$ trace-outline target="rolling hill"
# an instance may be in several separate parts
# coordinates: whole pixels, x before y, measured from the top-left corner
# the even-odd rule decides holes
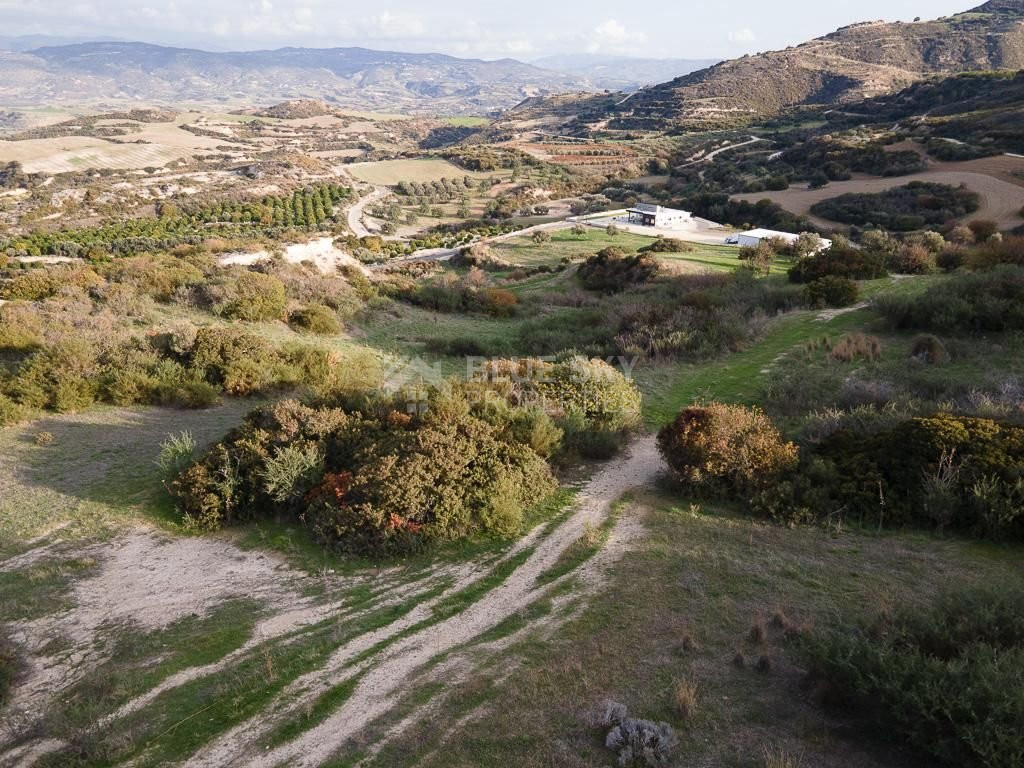
[[[414,54],[377,51],[361,48],[308,49],[303,48],[221,53],[137,43],[97,42],[35,48],[29,51],[0,51],[0,103],[6,107],[124,101],[219,104],[270,104],[289,99],[324,99],[338,106],[385,111],[427,112],[437,114],[480,113],[510,106],[527,97],[570,90],[595,88],[586,78],[562,74],[510,59],[491,61],[458,58],[437,54]]]
[[[791,48],[734,59],[628,95],[624,93],[618,97],[580,96],[575,100],[579,115],[576,128],[586,124],[621,130],[693,130],[734,127],[779,114],[793,107],[849,104],[898,91],[931,76],[982,70],[1012,70],[1024,68],[1024,0],[994,0],[970,11],[938,20],[909,23],[866,22],[845,27],[832,33]],[[527,100],[520,108],[536,119],[547,109],[543,99]],[[563,97],[555,101],[556,110],[563,115],[567,108]]]

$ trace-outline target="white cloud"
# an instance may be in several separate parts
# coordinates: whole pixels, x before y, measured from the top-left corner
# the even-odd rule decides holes
[[[737,44],[748,44],[756,41],[757,37],[754,31],[748,27],[737,30],[730,31],[728,38],[730,42]]]
[[[414,14],[385,11],[363,19],[355,24],[361,33],[369,37],[378,37],[384,39],[406,39],[423,37],[428,33],[422,18]]]
[[[616,19],[608,19],[595,26],[588,38],[587,50],[593,53],[599,52],[621,54],[626,54],[635,52],[638,46],[646,41],[645,33],[630,31]]]

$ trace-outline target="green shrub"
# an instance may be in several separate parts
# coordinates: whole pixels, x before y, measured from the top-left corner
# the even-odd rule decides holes
[[[945,345],[938,337],[930,334],[922,334],[913,339],[910,355],[912,359],[919,360],[930,365],[941,365],[947,363],[950,357]]]
[[[1024,329],[1024,266],[1003,265],[984,272],[972,273],[958,273],[949,279],[930,287],[922,294],[911,296],[883,296],[875,299],[875,305],[893,327],[904,329],[970,333]]]
[[[11,689],[21,673],[23,667],[23,663],[13,644],[4,634],[0,633],[0,707],[7,703]]]
[[[858,249],[847,243],[837,241],[832,247],[803,259],[789,270],[789,278],[792,282],[809,283],[824,277],[833,276],[856,280],[868,280],[887,276],[886,261],[886,253],[872,249]]]
[[[20,353],[25,353],[37,350],[42,344],[46,324],[42,316],[29,305],[21,303],[12,303],[0,307],[0,351]]]
[[[280,319],[283,317],[287,303],[287,297],[284,284],[276,277],[256,272],[245,272],[238,277],[233,286],[230,297],[221,310],[226,317],[252,322]]]
[[[26,415],[25,410],[22,406],[4,394],[0,392],[0,426],[6,426],[16,424],[25,419]]]
[[[171,481],[176,477],[194,460],[197,446],[191,432],[186,430],[174,435],[170,435],[160,444],[160,452],[156,462],[165,481]]]
[[[326,306],[315,304],[291,312],[289,316],[289,323],[294,329],[320,335],[335,335],[341,332],[342,327],[335,312]]]
[[[555,363],[534,359],[491,360],[486,364],[477,381],[495,387],[517,403],[536,405],[560,418],[575,414],[582,419],[588,429],[616,432],[632,429],[639,425],[641,413],[641,396],[636,384],[613,366],[603,360],[571,355]]]
[[[113,282],[129,284],[140,294],[147,295],[159,301],[170,301],[179,289],[201,284],[204,279],[204,272],[194,264],[183,259],[166,256],[144,255],[132,258],[117,259],[105,268],[104,274]]]
[[[687,242],[676,238],[658,237],[650,244],[640,249],[640,253],[685,253],[692,252],[696,249]]]
[[[830,275],[811,281],[806,287],[808,303],[812,306],[840,308],[850,306],[856,303],[859,297],[859,288],[856,282],[848,278]]]
[[[1010,236],[999,240],[991,240],[976,248],[970,252],[967,258],[967,266],[973,269],[985,269],[1004,264],[1024,266],[1024,236]]]
[[[936,258],[936,266],[946,272],[954,272],[964,264],[965,258],[964,251],[960,248],[954,246],[946,248],[939,252]]]
[[[629,287],[647,282],[657,274],[658,268],[657,260],[646,254],[627,255],[619,248],[609,247],[590,257],[579,267],[578,275],[584,287],[590,290],[608,293],[616,293]]]
[[[218,405],[220,401],[220,390],[212,385],[204,381],[185,380],[176,383],[162,384],[159,390],[158,396],[160,404],[189,409],[205,409]]]
[[[815,446],[803,449],[799,467],[754,499],[752,510],[781,521],[799,522],[839,513],[845,518],[871,525],[910,525],[957,529],[973,535],[1002,540],[1024,539],[1024,427],[992,420],[942,414],[927,418],[916,418],[863,431],[852,425],[835,430]]]
[[[468,402],[460,396],[435,393],[425,414],[410,415],[384,406],[363,412],[305,406],[292,400],[254,411],[243,424],[176,478],[171,488],[185,517],[195,528],[210,529],[268,515],[302,521],[323,541],[347,552],[377,552],[406,551],[436,540],[517,532],[525,508],[546,496],[556,485],[545,462],[529,445],[519,441],[516,429],[505,429],[472,415]]]
[[[740,248],[738,258],[750,269],[756,274],[766,275],[770,273],[770,269],[777,256],[776,248],[769,241],[763,240],[756,246],[745,246]]]
[[[732,494],[743,494],[764,487],[796,463],[797,447],[782,440],[778,431],[760,409],[717,403],[683,409],[672,423],[662,428],[657,437],[660,452],[679,480],[689,488]]]
[[[18,370],[9,387],[10,392],[17,401],[30,408],[69,412],[82,410],[93,404],[99,392],[98,377],[100,370],[98,354],[89,342],[80,338],[69,338],[59,342],[52,347],[38,351],[29,357]]]
[[[814,679],[818,680],[828,704],[861,713],[881,731],[894,734],[939,764],[959,768],[966,766],[1017,766],[1024,762],[1024,734],[1019,726],[1024,720],[1024,593],[1019,586],[999,585],[947,594],[930,607],[903,609],[893,618],[881,617],[872,624],[854,629],[840,628],[816,632],[801,641]]]
[[[983,243],[987,241],[1000,231],[998,223],[991,220],[976,219],[968,223],[968,226],[974,235],[975,241],[979,243]]]
[[[222,389],[229,394],[247,395],[266,390],[274,384],[281,361],[271,344],[265,339],[237,328],[220,328],[210,327],[199,329],[192,347],[184,357],[184,362],[201,379]]]
[[[923,245],[917,244],[906,244],[898,250],[896,254],[890,259],[889,266],[891,270],[898,274],[926,274],[934,271],[937,265],[936,256]]]

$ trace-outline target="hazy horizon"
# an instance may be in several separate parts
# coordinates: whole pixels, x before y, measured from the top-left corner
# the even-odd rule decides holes
[[[414,0],[396,0],[377,12],[360,12],[321,0],[227,0],[213,4],[196,0],[151,0],[142,4],[118,0],[96,0],[71,3],[41,0],[28,7],[16,0],[0,0],[0,19],[6,37],[41,35],[82,39],[115,39],[217,51],[269,49],[285,47],[362,47],[381,50],[440,53],[463,57],[488,59],[509,58],[531,61],[551,55],[590,54],[644,58],[718,59],[786,47],[860,21],[930,19],[966,10],[979,2],[947,0],[869,0],[812,6],[804,1],[767,5],[745,0],[693,8],[662,0],[651,0],[643,6],[644,15],[628,14],[621,4],[598,0],[587,5],[586,11],[527,0],[509,8],[486,7],[460,0],[442,3],[425,13]]]

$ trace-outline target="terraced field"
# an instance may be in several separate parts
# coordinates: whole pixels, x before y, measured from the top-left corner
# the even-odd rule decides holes
[[[0,141],[0,163],[15,161],[20,162],[27,173],[40,173],[49,174],[82,171],[95,168],[108,168],[120,170],[142,169],[148,167],[161,167],[172,161],[190,156],[191,152],[185,148],[154,144],[112,143],[104,140],[85,137],[68,137],[57,139],[34,139],[14,142],[10,141]]]

